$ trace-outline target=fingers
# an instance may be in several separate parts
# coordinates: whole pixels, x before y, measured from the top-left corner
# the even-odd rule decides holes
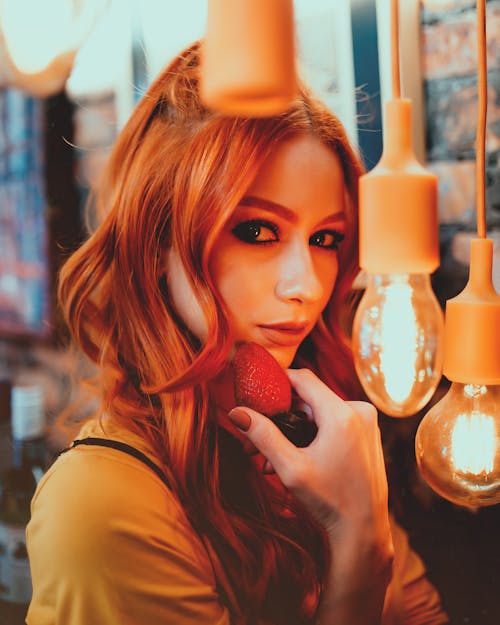
[[[316,421],[320,434],[310,448],[299,449],[292,445],[273,423],[265,416],[248,408],[237,407],[227,416],[246,436],[247,440],[243,443],[245,452],[249,454],[260,452],[265,458],[261,468],[264,473],[276,472],[285,484],[288,479],[291,467],[299,465],[304,459],[300,452],[307,454],[312,453],[317,462],[326,463],[331,462],[332,455],[348,453],[345,451],[351,448],[353,456],[363,454],[365,459],[364,465],[380,472],[384,466],[376,409],[370,403],[358,401],[345,401],[333,392],[310,370],[287,370],[292,384],[299,395],[295,405],[301,404],[308,416]]]
[[[251,456],[257,454],[259,451],[256,447],[250,440],[246,439],[245,439],[242,444],[244,453]]]
[[[333,413],[340,417],[346,414],[347,404],[325,384],[311,371],[307,369],[288,369],[286,372],[292,385],[300,397],[311,409],[318,427],[324,422],[326,414],[324,408],[328,405],[328,413]]]
[[[294,388],[302,401],[304,411],[309,415],[313,413],[316,419],[321,419],[325,406],[329,407],[330,411],[334,411],[336,415],[340,416],[345,415],[348,411],[348,407],[357,412],[369,423],[377,423],[377,412],[374,406],[368,402],[358,401],[344,401],[316,376],[313,372],[308,369],[288,369],[286,372]]]
[[[309,421],[314,421],[313,413],[311,407],[304,401],[299,397],[297,396],[292,398],[292,411],[299,411],[304,413],[306,417]]]
[[[312,415],[318,426],[318,436],[309,447],[297,448],[289,441],[269,418],[247,407],[236,407],[227,416],[264,457],[256,459],[256,467],[265,474],[276,473],[280,480],[299,499],[326,530],[338,525],[338,518],[358,519],[364,523],[366,519],[376,519],[383,531],[387,513],[387,486],[376,409],[366,402],[346,402],[336,395],[311,372],[306,370],[289,370],[289,377],[302,402],[308,407],[307,414]]]
[[[243,408],[237,407],[228,414],[228,418],[238,427],[243,430],[250,441],[262,454],[268,462],[264,464],[264,472],[275,472],[279,475],[284,475],[289,467],[297,460],[297,456],[300,452],[280,431],[269,418],[247,407]]]
[[[373,457],[373,461],[380,465],[381,459],[383,463],[383,455],[380,430],[378,424],[378,416],[376,408],[370,403],[362,401],[348,401],[347,403],[362,419],[365,424],[366,431],[368,434],[372,442],[372,449],[375,455]]]
[[[370,403],[362,401],[348,401],[347,403],[362,417],[367,426],[367,430],[373,436],[374,448],[377,451],[375,459],[377,462],[383,461],[383,456],[381,436],[380,430],[378,424],[378,416],[376,408]]]
[[[369,449],[371,466],[374,474],[378,473],[380,477],[379,481],[374,482],[374,496],[375,500],[379,501],[384,508],[387,506],[388,494],[387,481],[385,469],[385,461],[384,457],[380,430],[378,424],[377,411],[373,405],[369,403],[360,401],[347,401],[351,406],[363,419],[366,425],[366,430],[369,436],[371,442]]]

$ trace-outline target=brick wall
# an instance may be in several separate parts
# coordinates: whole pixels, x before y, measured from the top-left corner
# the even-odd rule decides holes
[[[426,142],[428,166],[439,177],[439,214],[441,226],[442,264],[435,276],[434,285],[442,301],[458,293],[467,281],[470,238],[474,237],[476,225],[475,144],[477,120],[477,67],[476,2],[469,0],[421,0],[422,43],[426,125]],[[487,4],[488,113],[486,139],[486,201],[488,234],[495,242],[494,279],[496,287],[500,290],[500,173],[499,169],[500,149],[500,0],[490,0]]]

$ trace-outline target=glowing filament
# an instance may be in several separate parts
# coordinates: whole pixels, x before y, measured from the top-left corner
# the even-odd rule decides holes
[[[494,419],[478,411],[474,411],[469,414],[459,414],[452,432],[451,445],[452,461],[454,466],[459,472],[477,475],[484,473],[488,474],[493,472],[496,449],[496,435]]]
[[[416,316],[412,303],[412,288],[405,282],[397,282],[387,286],[385,301],[381,309],[380,365],[381,370],[385,378],[385,384],[388,395],[396,402],[404,402],[411,393],[415,380],[415,365],[417,358],[417,341],[418,337]]]

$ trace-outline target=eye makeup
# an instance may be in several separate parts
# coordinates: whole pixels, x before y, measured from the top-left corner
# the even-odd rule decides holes
[[[253,245],[267,245],[279,242],[289,236],[289,232],[297,228],[308,227],[301,225],[302,216],[289,208],[277,203],[257,197],[246,196],[241,201],[228,224],[228,231],[241,242]],[[337,251],[340,244],[345,238],[345,212],[343,210],[327,215],[318,221],[313,232],[309,237],[309,245],[328,251]]]
[[[261,219],[250,219],[239,222],[235,227],[231,228],[231,234],[241,241],[245,243],[256,245],[262,245],[280,241],[280,230],[277,224],[267,220]],[[331,229],[324,229],[316,232],[309,239],[309,244],[321,249],[330,250],[338,250],[339,245],[345,238],[345,234],[337,230]]]
[[[310,244],[314,245],[323,249],[331,250],[335,250],[335,251],[339,249],[339,245],[345,238],[345,234],[336,230],[325,229],[318,232],[313,235],[310,239]]]
[[[269,221],[260,219],[252,219],[243,221],[237,224],[231,231],[234,236],[245,243],[262,245],[274,242],[279,240],[278,235],[279,230],[277,225]]]

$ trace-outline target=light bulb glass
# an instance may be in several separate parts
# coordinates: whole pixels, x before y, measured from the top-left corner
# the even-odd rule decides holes
[[[372,402],[385,413],[392,416],[402,417],[414,414],[426,404],[433,394],[440,380],[442,365],[442,349],[444,326],[443,313],[432,290],[429,276],[425,274],[369,274],[368,285],[354,317],[352,343],[356,370],[365,391]]]
[[[441,496],[457,504],[473,508],[500,503],[500,385],[465,384],[455,382],[444,397],[431,409],[421,422],[417,431],[415,446],[417,463],[426,482]]]

